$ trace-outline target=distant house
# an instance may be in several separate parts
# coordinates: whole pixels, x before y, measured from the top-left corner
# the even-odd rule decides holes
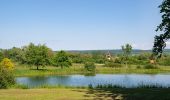
[[[106,59],[111,60],[112,58],[112,57],[109,51],[106,53]]]

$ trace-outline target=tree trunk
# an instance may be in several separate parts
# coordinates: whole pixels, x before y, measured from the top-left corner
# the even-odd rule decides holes
[[[127,63],[126,61],[126,68],[128,68]]]
[[[37,70],[39,70],[39,66],[37,66]]]

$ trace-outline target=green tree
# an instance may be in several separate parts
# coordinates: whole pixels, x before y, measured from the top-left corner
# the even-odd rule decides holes
[[[153,49],[153,55],[159,58],[160,57],[162,56],[163,50],[166,46],[167,39],[168,41],[170,38],[170,0],[163,0],[162,4],[159,6],[160,10],[160,13],[162,13],[162,21],[160,25],[158,26],[157,27],[156,31],[162,31],[163,33],[159,35],[156,35],[155,37]]]
[[[84,65],[85,70],[91,72],[95,72],[96,67],[94,63],[95,62],[86,62]]]
[[[25,55],[26,63],[30,65],[35,65],[37,68],[38,71],[39,67],[39,66],[43,66],[43,67],[47,65],[49,65],[50,61],[49,60],[50,56],[49,55],[49,50],[50,50],[47,46],[43,45],[39,45],[41,44],[37,45],[37,46],[32,43],[31,42],[28,46],[28,47],[25,48]]]
[[[57,53],[56,54],[54,57],[53,62],[54,66],[61,67],[63,70],[63,67],[68,67],[72,65],[70,60],[69,59],[69,58],[65,51],[60,51]]]
[[[132,51],[132,46],[129,44],[125,44],[127,45],[122,46],[123,56],[123,62],[124,60],[127,68],[127,63],[130,55]]]
[[[13,48],[8,50],[9,55],[8,53],[10,59],[14,60],[15,61],[20,61],[20,53],[22,53],[22,50],[19,48],[13,47]]]

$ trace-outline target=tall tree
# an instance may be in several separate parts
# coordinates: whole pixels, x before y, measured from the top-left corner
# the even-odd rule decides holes
[[[162,21],[160,25],[158,26],[157,27],[156,31],[163,31],[163,33],[159,35],[156,35],[155,37],[153,49],[153,55],[159,58],[159,56],[160,58],[163,52],[163,50],[166,46],[166,41],[167,43],[168,39],[170,39],[170,0],[163,0],[162,4],[159,6],[160,10],[160,12],[162,15]]]
[[[34,65],[37,67],[37,71],[39,68],[39,66],[45,66],[49,64],[49,52],[48,54],[49,48],[47,46],[43,45],[37,45],[37,46],[32,43],[31,42],[27,48],[26,46],[25,56],[27,64]]]
[[[56,54],[54,58],[54,62],[53,62],[55,66],[63,68],[64,67],[68,67],[72,65],[70,60],[69,59],[69,58],[65,51],[60,51],[57,53]]]
[[[123,56],[123,60],[125,61],[126,65],[127,68],[127,63],[129,56],[130,55],[132,50],[132,46],[129,44],[125,44],[127,45],[122,46]]]

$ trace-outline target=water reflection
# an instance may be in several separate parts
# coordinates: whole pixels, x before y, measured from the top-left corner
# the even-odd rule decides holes
[[[16,79],[17,83],[22,84],[29,85],[27,86],[34,87],[42,85],[57,85],[74,86],[87,86],[90,84],[92,84],[94,86],[100,84],[110,84],[122,86],[127,87],[134,87],[138,86],[142,84],[143,85],[158,85],[163,86],[165,87],[170,86],[170,75],[159,74],[155,75],[141,74],[97,74],[94,76],[78,75],[74,75],[56,76],[46,76],[28,77],[17,77]]]

